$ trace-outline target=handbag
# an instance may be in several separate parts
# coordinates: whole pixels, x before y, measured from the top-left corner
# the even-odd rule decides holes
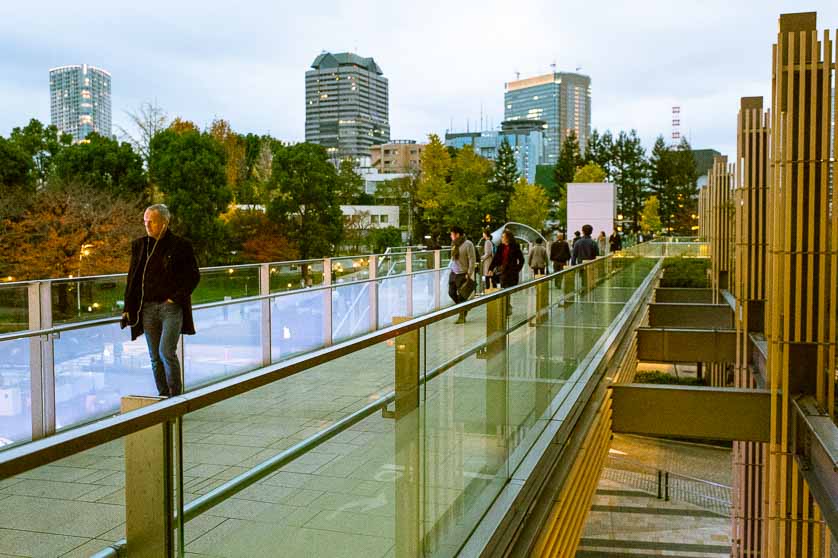
[[[469,278],[458,288],[457,293],[462,302],[466,300],[471,296],[474,291],[476,286],[476,282]]]

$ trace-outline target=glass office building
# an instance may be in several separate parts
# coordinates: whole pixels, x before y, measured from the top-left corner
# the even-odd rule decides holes
[[[92,132],[96,132],[103,136],[110,137],[112,112],[111,103],[111,74],[102,69],[84,64],[58,67],[50,70],[51,123],[61,131],[72,135],[75,142],[81,141]]]
[[[583,150],[591,131],[591,81],[589,76],[575,73],[556,72],[549,74],[505,83],[505,104],[504,117],[506,121],[519,120],[543,120],[546,124],[544,131],[544,143],[545,159],[542,164],[555,165],[564,139],[573,129]]]
[[[501,130],[475,132],[445,133],[445,145],[460,148],[470,144],[477,154],[492,161],[496,160],[498,151],[504,139],[507,140],[514,152],[518,171],[530,183],[535,183],[536,167],[545,162],[543,126],[547,123],[537,120],[523,122],[515,121],[503,121]]]
[[[388,81],[373,58],[365,58],[352,53],[333,53],[324,52],[315,59],[305,77],[306,91],[306,109],[305,138],[307,142],[323,145],[335,159],[352,158],[361,161],[369,159],[371,146],[388,143],[390,139],[388,93]]]

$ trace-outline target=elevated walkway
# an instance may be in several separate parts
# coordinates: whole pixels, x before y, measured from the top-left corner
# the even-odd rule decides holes
[[[491,293],[456,308],[444,309],[200,388],[192,392],[0,453],[0,539],[22,554],[46,547],[54,555],[81,556],[109,547],[101,555],[116,555],[127,547],[133,557],[140,542],[159,556],[182,550],[201,556],[305,555],[357,556],[471,555],[475,545],[497,549],[484,534],[513,516],[504,505],[538,491],[528,480],[549,453],[549,444],[568,448],[594,388],[651,291],[658,263],[637,252],[602,259],[504,291]],[[175,479],[155,494],[137,492],[137,487],[150,486],[148,475]],[[466,326],[452,324],[460,308],[470,310]],[[156,465],[148,464],[149,452],[162,452]],[[143,456],[147,464],[137,469],[137,456]]]

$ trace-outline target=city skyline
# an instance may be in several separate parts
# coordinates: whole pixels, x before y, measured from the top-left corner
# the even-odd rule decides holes
[[[0,58],[0,93],[5,109],[0,116],[0,135],[35,118],[48,123],[50,105],[45,70],[80,59],[121,76],[113,92],[113,129],[129,126],[125,112],[155,100],[171,117],[180,116],[205,127],[215,118],[226,118],[237,132],[267,133],[288,141],[303,141],[305,119],[303,74],[321,50],[358,52],[375,58],[389,77],[391,137],[426,141],[428,132],[443,135],[447,128],[465,129],[467,120],[477,124],[480,115],[496,125],[503,120],[503,82],[546,73],[554,62],[558,71],[580,69],[595,85],[592,127],[601,130],[637,129],[648,151],[657,135],[670,136],[671,106],[681,106],[681,132],[696,148],[711,147],[732,155],[736,141],[727,124],[735,118],[739,94],[769,96],[770,68],[761,53],[772,44],[776,13],[816,9],[825,22],[838,18],[838,6],[823,0],[805,6],[789,1],[726,3],[675,6],[664,2],[643,2],[621,7],[604,1],[558,7],[548,2],[531,2],[516,9],[516,28],[505,27],[503,42],[483,31],[507,22],[509,7],[501,2],[449,4],[433,3],[405,19],[399,7],[375,2],[331,3],[331,9],[303,5],[292,9],[252,2],[235,14],[198,8],[198,3],[163,4],[155,1],[113,13],[112,5],[95,0],[90,7],[110,22],[95,34],[82,32],[90,22],[69,6],[51,1],[54,18],[43,19],[41,7],[25,5],[0,7],[0,48],[11,55]],[[475,30],[467,50],[460,38],[465,30]]]

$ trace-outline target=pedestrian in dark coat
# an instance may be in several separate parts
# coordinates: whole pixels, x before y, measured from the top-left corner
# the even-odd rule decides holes
[[[553,264],[553,271],[556,272],[561,271],[567,264],[571,257],[570,246],[564,238],[564,234],[560,232],[556,236],[556,240],[550,245],[550,259]]]
[[[587,224],[582,227],[583,236],[574,243],[572,251],[572,262],[574,266],[588,260],[594,260],[599,254],[598,244],[591,236],[593,230],[592,226]]]
[[[144,219],[147,236],[135,239],[131,245],[132,254],[124,297],[124,310],[120,327],[130,326],[132,340],[145,333],[154,375],[159,395],[164,396],[179,395],[182,391],[182,381],[180,365],[176,352],[180,334],[195,334],[195,328],[192,312],[191,295],[201,279],[191,242],[167,230],[171,215],[164,204],[155,204],[145,210]]]
[[[501,288],[506,288],[518,284],[520,272],[524,265],[524,258],[519,245],[510,230],[504,230],[501,237],[501,246],[497,249],[490,266],[490,272],[499,275]]]

